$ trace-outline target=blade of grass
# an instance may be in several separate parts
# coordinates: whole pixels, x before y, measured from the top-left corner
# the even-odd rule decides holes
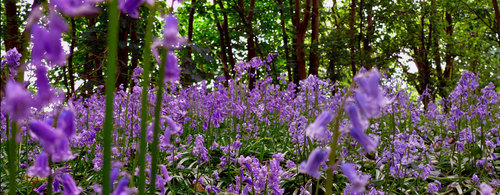
[[[145,160],[146,146],[147,118],[149,108],[148,97],[148,86],[150,82],[150,75],[151,55],[151,51],[150,47],[152,40],[152,34],[153,22],[155,18],[156,8],[157,10],[157,4],[154,4],[152,8],[149,10],[149,14],[147,20],[147,25],[146,29],[145,42],[143,56],[143,71],[142,94],[141,122],[140,147],[138,160],[139,168],[139,177],[138,186],[139,194],[144,194],[145,190],[145,176],[146,178],[145,169]]]
[[[102,182],[103,190],[103,194],[110,194],[111,190],[110,181],[111,157],[111,136],[113,125],[113,103],[115,87],[116,77],[117,62],[118,40],[119,15],[118,4],[118,0],[112,0],[109,5],[108,20],[109,18],[108,31],[108,35],[107,44],[108,48],[107,61],[107,71],[106,73],[107,77],[105,83],[106,104],[105,109],[105,118],[103,130],[103,177]]]

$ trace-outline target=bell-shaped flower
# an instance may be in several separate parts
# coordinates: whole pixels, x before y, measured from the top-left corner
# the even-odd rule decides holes
[[[184,38],[179,36],[179,25],[178,20],[174,15],[170,14],[165,17],[165,23],[163,35],[164,37],[163,43],[166,48],[169,49],[173,49],[177,48],[186,43],[187,40]]]
[[[61,40],[62,38],[62,33],[68,31],[68,27],[66,21],[58,14],[54,11],[51,11],[49,15],[49,20],[48,29],[39,24],[34,24],[31,28],[31,33],[33,37],[32,41],[33,43],[32,53],[31,55],[33,63],[38,66],[41,65],[42,59],[46,60],[52,64],[61,66],[65,65],[66,61],[66,54],[63,49]]]
[[[384,97],[383,92],[379,85],[380,81],[380,74],[377,69],[372,69],[371,71],[356,75],[354,79],[360,87],[356,89],[356,93],[354,96],[356,103],[365,117],[369,118],[373,118],[377,117],[380,113],[381,107],[385,106],[388,102],[386,98]]]
[[[30,92],[25,89],[21,84],[13,80],[9,80],[6,84],[5,89],[6,94],[5,99],[5,108],[11,119],[16,120],[22,120],[26,118],[29,114],[30,108],[32,106],[33,100]]]
[[[65,174],[61,177],[61,181],[60,181],[64,188],[63,189],[63,195],[77,195],[81,193],[82,192],[82,188],[76,185],[76,184],[73,178],[70,174]]]
[[[27,171],[27,172],[29,176],[44,177],[48,177],[51,173],[49,166],[48,157],[44,152],[43,152],[39,154],[35,160],[34,165],[28,168]]]
[[[57,127],[62,130],[67,138],[71,138],[74,134],[76,130],[75,123],[74,125],[75,117],[73,111],[69,110],[63,110],[59,115]]]
[[[320,165],[325,162],[328,158],[328,153],[330,152],[317,148],[311,152],[311,153],[308,158],[308,160],[301,163],[299,171],[302,173],[305,173],[317,179],[320,177],[321,173],[319,170]]]
[[[361,175],[357,174],[356,170],[353,164],[347,163],[345,163],[341,165],[341,169],[344,175],[345,176],[346,176],[350,183],[350,191],[357,193],[361,193],[365,191],[365,187],[369,180],[370,176],[368,175]]]
[[[112,193],[112,195],[128,195],[129,193],[128,188],[129,182],[127,177],[122,177],[119,182],[117,186]]]
[[[134,18],[138,18],[140,14],[138,10],[138,9],[140,6],[144,1],[145,0],[120,0],[119,3],[119,7],[120,11],[129,15],[130,17]]]
[[[167,53],[167,57],[165,67],[165,75],[164,80],[167,81],[175,81],[179,80],[180,74],[180,69],[178,65],[178,59],[172,50]]]
[[[100,11],[99,10],[95,5],[98,1],[96,0],[51,0],[50,2],[54,7],[70,17],[81,16],[96,14]]]
[[[306,130],[306,135],[313,139],[320,141],[327,141],[330,137],[330,133],[327,128],[328,124],[330,123],[333,118],[333,114],[328,111],[324,111],[316,118],[315,122],[309,125]]]
[[[29,126],[32,133],[39,139],[40,143],[43,147],[43,151],[50,155],[52,162],[56,162],[69,160],[75,158],[70,149],[68,138],[65,133],[61,130],[53,127],[46,122],[38,121],[34,120],[29,123]]]
[[[364,131],[367,127],[368,123],[368,121],[362,120],[358,109],[354,104],[351,103],[347,105],[345,109],[350,119],[352,126],[351,130],[349,132],[350,135],[364,148],[365,152],[371,152],[375,151],[376,147],[377,147],[378,143],[370,138],[369,136],[364,133]]]

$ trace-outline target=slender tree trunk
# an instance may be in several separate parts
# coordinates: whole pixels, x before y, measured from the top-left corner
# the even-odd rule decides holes
[[[76,29],[75,19],[73,18],[72,17],[70,21],[71,23],[71,37],[70,50],[70,54],[68,58],[68,64],[69,82],[70,89],[69,94],[69,96],[73,96],[75,92],[75,80],[74,75],[73,60],[74,50],[76,38]]]
[[[282,1],[283,0],[278,0],[278,3],[280,7],[279,12],[280,12],[280,16],[281,28],[282,32],[283,46],[285,50],[286,67],[287,69],[289,80],[288,82],[292,82],[292,75],[290,59],[290,55],[288,43],[288,36],[286,30],[285,22],[284,9],[284,5]]]
[[[320,4],[319,0],[312,0],[312,21],[311,26],[312,30],[311,37],[311,45],[309,63],[309,74],[316,75],[317,77],[318,73],[319,63],[318,51],[319,27],[320,16],[319,15],[319,8]]]
[[[250,4],[247,15],[243,4],[243,0],[238,0],[238,5],[239,9],[238,12],[240,15],[240,17],[245,25],[248,36],[247,41],[247,60],[250,61],[255,57],[256,57],[256,53],[254,39],[252,20],[253,18],[253,11],[255,3],[255,0],[250,0]],[[250,68],[249,90],[254,88],[254,84],[256,80],[255,70],[254,68]]]
[[[351,51],[350,56],[351,66],[352,76],[354,77],[356,74],[357,73],[355,61],[355,49],[354,30],[355,11],[356,4],[356,0],[352,0],[351,4],[350,15],[350,21],[349,25],[350,29],[349,31],[350,41],[350,47]]]
[[[498,41],[499,47],[500,45],[500,13],[499,9],[498,2],[497,0],[492,0],[493,8],[494,8],[497,27],[497,32],[496,32],[498,36],[497,43]]]
[[[297,57],[296,62],[297,60],[296,70],[298,78],[294,81],[297,83],[301,80],[305,79],[307,75],[306,73],[305,62],[305,52],[304,47],[305,39],[305,35],[307,31],[307,27],[310,19],[311,1],[312,0],[307,0],[305,10],[303,15],[303,19],[299,19],[301,18],[301,11],[300,0],[295,0],[295,8],[296,30],[296,49]]]
[[[227,10],[224,7],[222,0],[218,0],[218,3],[222,11],[223,17],[223,22],[222,26],[224,33],[223,32],[224,36],[225,44],[227,48],[228,60],[229,60],[230,68],[231,75],[234,76],[234,68],[236,61],[235,63],[234,55],[232,49],[232,45],[230,36],[228,28],[229,28],[228,18],[227,14]]]
[[[130,19],[128,18],[122,13],[121,15],[120,13],[120,23],[122,24],[119,33],[119,39],[118,56],[117,77],[116,87],[118,87],[123,84],[123,89],[127,89],[128,85],[128,79],[127,81],[128,75],[127,76],[128,70],[128,58],[129,60],[128,51],[129,51],[128,44],[128,34],[130,30],[129,24]]]
[[[367,29],[363,41],[363,50],[364,64],[365,68],[370,69],[372,68],[371,53],[371,47],[370,45],[371,39],[374,33],[373,15],[372,10],[373,0],[370,0],[367,6],[366,4],[367,17],[366,21],[367,25]]]
[[[141,54],[140,50],[141,51],[138,47],[135,47],[131,52],[130,68],[128,77],[130,90],[132,91],[133,89],[134,83],[131,78],[134,70],[137,68],[139,61],[139,59]],[[136,30],[132,30],[130,34],[130,41],[131,45],[140,45],[140,44],[137,32]],[[136,28],[139,26],[139,22],[138,19],[132,19],[131,25],[130,26],[134,28]]]
[[[181,77],[181,81],[182,85],[187,86],[191,83],[191,79],[188,70],[191,70],[195,63],[192,56],[192,46],[188,44],[187,51],[187,59],[184,64],[182,68],[183,68]],[[194,16],[196,9],[196,0],[191,0],[191,6],[189,14],[188,23],[188,42],[192,44],[194,21]]]
[[[359,4],[359,8],[358,15],[360,19],[359,22],[359,33],[357,43],[357,48],[356,48],[359,53],[358,56],[360,67],[362,67],[366,69],[365,65],[364,54],[363,50],[361,48],[361,44],[363,40],[363,28],[364,16],[363,12],[364,4],[363,0],[360,0]]]
[[[227,85],[227,81],[230,79],[228,67],[227,62],[227,54],[226,49],[224,36],[224,32],[222,27],[220,23],[218,18],[218,14],[216,11],[216,2],[214,1],[213,3],[214,17],[219,34],[219,42],[221,50],[220,53],[222,63],[224,72],[224,75],[226,80],[225,84]]]
[[[445,64],[446,64],[444,72],[443,77],[449,79],[447,80],[451,80],[452,78],[452,74],[454,62],[454,57],[452,53],[451,52],[451,44],[446,44]],[[447,36],[453,36],[453,23],[452,16],[451,14],[447,12],[445,18],[447,22],[448,26],[446,28],[446,32]]]
[[[7,51],[15,47],[17,48],[18,52],[22,53],[22,49],[20,46],[20,41],[19,28],[16,2],[18,1],[12,0],[3,0],[5,8],[6,25],[5,27],[7,32],[5,33],[3,38],[5,42],[5,51]]]

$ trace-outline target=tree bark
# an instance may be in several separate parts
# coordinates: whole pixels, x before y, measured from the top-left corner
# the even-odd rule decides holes
[[[128,43],[128,34],[130,30],[129,24],[130,19],[122,13],[120,15],[120,19],[121,27],[119,32],[118,49],[118,59],[117,74],[117,78],[116,87],[118,87],[123,84],[123,89],[127,89],[128,85],[128,50],[129,52]]]
[[[219,34],[219,42],[221,50],[220,53],[222,63],[224,72],[224,76],[226,80],[226,84],[227,86],[227,81],[230,79],[228,67],[227,62],[227,55],[224,36],[224,32],[222,27],[220,23],[218,18],[218,14],[216,11],[216,2],[214,1],[213,3],[214,17]]]
[[[373,0],[370,0],[368,4],[366,7],[367,15],[366,22],[367,27],[364,39],[363,40],[363,59],[365,68],[370,69],[372,68],[371,53],[371,46],[370,46],[372,35],[373,37],[374,32],[373,15],[372,10]]]
[[[181,83],[186,86],[190,84],[191,80],[190,75],[186,72],[195,65],[192,55],[192,46],[188,44],[187,51],[187,61],[186,59],[185,64],[183,67],[181,78]],[[194,16],[196,9],[196,0],[191,0],[191,6],[189,14],[188,23],[188,42],[192,44],[194,21]]]
[[[350,30],[349,29],[350,45],[350,50],[351,50],[350,55],[351,67],[352,75],[353,79],[357,72],[356,68],[355,59],[355,49],[354,30],[355,11],[356,4],[356,0],[352,0],[351,4],[350,15],[350,20],[349,24]]]
[[[319,15],[319,8],[320,4],[319,0],[312,0],[312,15],[311,26],[312,30],[311,37],[311,46],[309,60],[309,74],[314,75],[318,75],[319,62],[318,51],[319,27],[320,16]]]
[[[298,78],[294,81],[298,84],[299,81],[305,79],[307,75],[306,76],[305,59],[305,52],[304,48],[305,36],[310,18],[311,0],[306,0],[306,5],[303,16],[303,19],[301,19],[301,11],[300,0],[295,0],[295,15],[296,37],[295,42],[296,48],[296,52],[297,56],[296,61],[297,61],[296,70]]]
[[[278,3],[280,7],[279,11],[280,13],[280,20],[282,33],[283,45],[285,52],[286,66],[288,74],[289,81],[287,82],[292,82],[292,75],[290,59],[290,55],[288,43],[288,36],[286,30],[285,22],[284,9],[284,5],[282,1],[283,0],[278,0]]]
[[[71,34],[70,53],[68,59],[68,64],[69,82],[70,90],[68,94],[69,96],[73,96],[75,92],[75,80],[74,75],[73,60],[74,50],[76,38],[76,29],[75,19],[73,18],[72,17],[70,21],[71,23]]]
[[[248,11],[248,13],[245,12],[245,9],[243,4],[243,0],[238,0],[238,12],[242,20],[248,35],[247,42],[247,60],[250,61],[255,57],[256,57],[256,53],[254,39],[252,20],[253,18],[253,11],[255,3],[255,0],[250,0],[250,5]],[[255,70],[254,68],[250,68],[249,75],[250,73],[249,84],[249,89],[253,89],[254,88],[254,84],[256,80]]]
[[[492,2],[495,14],[496,21],[497,27],[497,32],[496,32],[498,36],[497,42],[499,45],[500,47],[500,13],[498,5],[498,1],[496,0],[492,0]]]
[[[134,70],[136,69],[139,63],[139,59],[141,55],[141,50],[138,48],[140,47],[134,47],[134,48],[131,52],[130,68],[128,78],[129,82],[129,86],[132,92],[134,84],[134,83],[131,78]],[[132,32],[130,34],[130,41],[131,45],[137,46],[140,45],[140,44],[137,32],[136,30],[132,30]],[[132,19],[132,25],[129,25],[135,28],[137,28],[139,25],[139,20],[137,19]]]
[[[234,55],[232,51],[232,45],[230,36],[228,28],[229,28],[228,18],[227,14],[227,10],[224,7],[222,0],[218,0],[218,3],[222,11],[223,17],[223,22],[222,26],[224,33],[223,32],[224,36],[225,44],[227,48],[228,60],[229,60],[230,68],[231,75],[234,76],[234,67],[236,63],[234,57]]]

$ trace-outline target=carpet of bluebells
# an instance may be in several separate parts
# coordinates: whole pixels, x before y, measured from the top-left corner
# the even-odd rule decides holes
[[[139,192],[141,132],[145,134],[147,145],[145,155],[146,192],[165,194],[322,194],[329,192],[336,194],[495,194],[499,192],[500,150],[500,95],[493,84],[480,87],[478,83],[479,77],[465,70],[449,97],[423,105],[421,100],[430,94],[417,95],[400,80],[387,77],[382,70],[361,70],[350,87],[341,87],[336,83],[310,76],[298,85],[288,82],[285,74],[275,78],[269,75],[257,80],[253,89],[248,89],[249,68],[266,70],[273,57],[263,60],[256,58],[249,62],[240,62],[235,69],[236,78],[227,80],[222,76],[211,82],[202,81],[183,88],[178,83],[177,59],[173,52],[161,55],[153,50],[156,62],[165,62],[164,94],[157,86],[147,86],[146,106],[143,101],[143,68],[135,68],[130,89],[117,88],[113,99],[111,139],[107,140],[103,137],[106,105],[105,96],[99,89],[89,97],[65,100],[61,91],[51,86],[46,76],[51,67],[44,64],[64,64],[64,56],[53,55],[54,49],[43,47],[45,43],[34,42],[31,65],[37,77],[36,92],[28,91],[24,85],[12,80],[7,82],[1,104],[0,193],[11,192],[14,185],[18,194],[61,192],[65,194],[100,194],[107,184],[114,194],[134,194]],[[177,20],[170,14],[166,19],[165,42],[155,42],[151,48],[163,47],[171,51],[172,41],[183,42],[177,35]],[[50,12],[48,28],[36,24],[31,31],[60,34],[65,31],[57,22],[61,17],[55,12]],[[10,70],[11,75],[19,69],[20,54],[13,50],[3,56],[2,70]],[[111,170],[107,173],[103,173],[104,155],[104,142],[111,145]],[[16,161],[14,178],[6,166]],[[17,128],[16,144],[12,144],[10,133]],[[110,183],[102,184],[103,175],[108,174]],[[157,156],[157,166],[152,167],[153,156]],[[143,106],[147,117],[140,117]],[[155,108],[159,108],[159,117],[155,118]],[[159,125],[159,133],[155,135],[155,124]],[[146,128],[141,130],[141,122],[145,122]]]

